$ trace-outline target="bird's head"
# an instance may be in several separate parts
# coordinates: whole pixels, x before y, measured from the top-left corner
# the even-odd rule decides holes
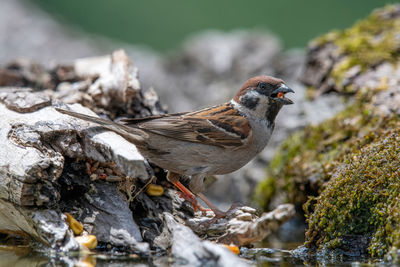
[[[273,121],[280,109],[284,105],[293,104],[293,101],[285,97],[285,94],[290,92],[293,93],[295,92],[290,88],[280,79],[269,76],[256,76],[246,81],[233,99],[233,101],[240,105],[241,109],[246,111],[258,117],[265,118],[265,117]]]

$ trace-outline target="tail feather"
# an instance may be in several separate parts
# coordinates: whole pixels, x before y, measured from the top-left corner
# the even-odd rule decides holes
[[[58,108],[54,108],[59,112],[70,116],[95,123],[105,128],[114,132],[131,141],[134,141],[139,142],[143,140],[142,136],[143,132],[141,130],[131,127],[116,123],[112,121],[92,116],[63,109]]]

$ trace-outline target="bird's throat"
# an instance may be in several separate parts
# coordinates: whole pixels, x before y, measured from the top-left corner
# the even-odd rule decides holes
[[[273,103],[269,105],[265,113],[265,116],[267,120],[271,123],[273,123],[274,122],[276,117],[278,113],[282,107],[282,105],[277,103]]]

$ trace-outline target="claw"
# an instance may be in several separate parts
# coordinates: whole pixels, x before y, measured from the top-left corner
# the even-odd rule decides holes
[[[198,209],[199,210],[201,211],[203,215],[206,215],[207,211],[211,210],[201,206],[199,202],[197,200],[196,196],[192,193],[185,187],[179,182],[178,182],[173,184],[181,191],[176,193],[179,195],[179,196],[187,201],[192,205],[194,211],[195,213]]]
[[[179,176],[175,175],[173,175],[169,173],[169,177],[167,177],[169,181],[175,185],[180,191],[181,192],[177,192],[181,198],[182,198],[191,203],[192,206],[194,211],[200,210],[205,217],[206,213],[211,210],[215,213],[215,217],[208,221],[203,224],[205,224],[210,225],[214,223],[219,219],[221,218],[225,218],[230,211],[234,208],[237,207],[233,205],[227,212],[223,212],[221,211],[212,204],[206,197],[206,196],[201,193],[196,194],[199,196],[199,197],[210,209],[205,208],[201,206],[196,197],[192,192],[179,182]]]

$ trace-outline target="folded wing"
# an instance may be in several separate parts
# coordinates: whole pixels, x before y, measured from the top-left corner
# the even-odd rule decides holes
[[[126,119],[121,121],[127,125],[139,128],[146,131],[172,138],[190,142],[207,144],[222,147],[239,147],[245,144],[251,134],[251,128],[247,119],[240,114],[230,103],[193,112],[163,115],[150,118],[138,119]]]

